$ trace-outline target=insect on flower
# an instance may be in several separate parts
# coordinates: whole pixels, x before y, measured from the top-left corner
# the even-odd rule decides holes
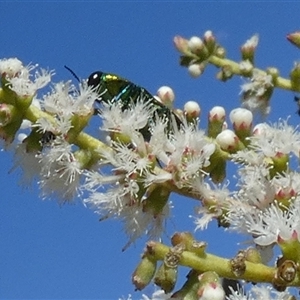
[[[164,117],[168,122],[168,131],[172,131],[172,120],[175,120],[178,128],[182,123],[178,116],[170,109],[158,100],[145,89],[126,79],[114,74],[108,73],[104,73],[100,71],[96,71],[91,74],[88,78],[87,82],[88,86],[95,88],[100,98],[95,100],[99,103],[103,102],[108,103],[112,103],[119,102],[124,110],[129,108],[131,104],[135,104],[138,101],[144,101],[155,107],[154,112],[158,117]],[[150,139],[151,134],[148,129],[150,124],[154,121],[155,116],[153,114],[153,118],[149,121],[147,126],[141,130],[141,132],[146,140]]]

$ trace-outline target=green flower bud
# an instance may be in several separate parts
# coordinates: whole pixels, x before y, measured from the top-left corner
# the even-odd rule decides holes
[[[146,254],[146,255],[143,256],[141,261],[135,270],[132,276],[132,282],[135,286],[137,290],[141,290],[145,288],[151,281],[155,273],[156,267],[156,260],[155,260],[150,256]]]
[[[206,46],[209,52],[209,53],[213,53],[215,49],[216,45],[216,38],[213,34],[212,31],[209,30],[205,32],[203,38],[204,43]]]
[[[208,117],[208,133],[207,133],[209,137],[216,138],[216,137],[223,129],[226,113],[224,108],[220,106],[214,106],[210,111]]]
[[[294,66],[290,73],[290,77],[293,88],[297,90],[300,90],[300,63],[296,62],[294,65]]]
[[[259,38],[257,34],[255,35],[254,35],[248,40],[247,40],[245,44],[241,46],[242,59],[250,61],[253,65],[254,63],[254,55],[256,48],[258,44]]]
[[[299,48],[300,48],[300,31],[296,31],[296,32],[288,34],[286,37],[288,41],[289,41],[294,45]]]
[[[180,245],[180,244],[184,245],[185,249],[189,249],[189,248],[194,240],[194,239],[193,235],[189,232],[176,232],[173,236],[172,235],[171,242],[173,246]]]
[[[181,257],[182,251],[183,253],[184,248],[179,245],[176,247],[171,248],[169,252],[166,255],[162,264],[157,271],[155,275],[154,281],[156,285],[160,287],[167,293],[171,292],[174,288],[177,280],[178,270],[178,264]]]
[[[294,261],[299,261],[300,253],[300,243],[298,239],[298,235],[296,231],[294,231],[290,239],[284,239],[279,235],[277,239],[277,242],[282,252],[284,258],[287,259]]]

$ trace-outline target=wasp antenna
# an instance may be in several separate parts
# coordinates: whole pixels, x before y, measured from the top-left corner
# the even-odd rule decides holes
[[[70,68],[68,66],[64,65],[64,66],[74,77],[79,83],[80,81],[80,80],[76,73]]]

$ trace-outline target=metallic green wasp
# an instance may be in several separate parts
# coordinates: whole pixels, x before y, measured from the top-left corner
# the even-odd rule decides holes
[[[108,73],[104,73],[100,71],[96,71],[89,76],[87,82],[88,86],[95,88],[100,97],[97,102],[103,101],[107,103],[113,103],[117,101],[121,103],[122,110],[128,108],[130,104],[135,103],[140,99],[154,106],[155,110],[155,114],[160,117],[165,117],[168,121],[168,130],[171,131],[172,127],[171,120],[174,119],[179,127],[182,123],[178,116],[172,112],[169,108],[160,102],[144,88],[137,85],[133,83],[128,80],[116,75]],[[146,140],[150,140],[151,134],[149,131],[149,123],[146,127],[141,130],[141,132]],[[153,119],[148,122],[153,122],[154,117],[153,115]]]

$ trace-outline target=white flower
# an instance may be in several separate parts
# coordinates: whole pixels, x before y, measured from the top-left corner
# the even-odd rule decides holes
[[[261,285],[254,285],[247,293],[242,289],[237,290],[239,291],[234,291],[234,290],[230,288],[231,290],[231,295],[227,296],[226,299],[229,300],[289,300],[291,296],[288,292],[289,291],[279,292],[275,290],[271,286]]]
[[[41,118],[36,121],[36,123],[32,125],[33,128],[37,128],[37,131],[41,133],[50,132],[55,133],[55,135],[61,135],[62,137],[67,134],[70,129],[72,128],[71,121],[70,119],[66,118],[60,118],[54,123],[49,121],[49,119],[45,118]]]
[[[41,170],[41,166],[39,162],[40,160],[40,155],[35,152],[28,152],[26,149],[26,143],[21,143],[16,146],[16,149],[14,155],[14,165],[12,169],[13,170],[18,169],[16,168],[20,167],[23,173],[22,172],[22,177],[20,181],[20,184],[26,186],[30,185],[34,179],[37,179],[39,175]]]
[[[142,205],[138,205],[130,207],[128,206],[121,212],[120,217],[124,224],[124,229],[129,238],[127,245],[122,249],[124,250],[138,238],[146,234],[150,240],[159,240],[161,236],[165,229],[166,221],[170,216],[171,202],[167,202],[162,211],[158,214],[154,214],[151,210],[145,212]]]
[[[9,78],[12,77],[13,77],[18,73],[24,68],[22,63],[19,59],[15,58],[11,58],[7,59],[1,59],[0,62],[0,74],[3,75],[4,75]]]
[[[166,294],[163,290],[158,290],[154,292],[151,297],[147,297],[149,296],[143,294],[141,300],[175,300],[178,298],[174,297],[170,297],[172,296],[172,293],[170,293]],[[179,298],[178,300],[180,300]]]
[[[83,115],[89,115],[93,110],[93,105],[97,95],[92,89],[85,84],[79,84],[79,90],[73,85],[69,82],[63,82],[53,85],[52,92],[44,96],[42,105],[45,110],[50,113],[56,115],[60,117],[69,118],[73,115],[76,114],[80,116]]]
[[[5,59],[0,61],[0,73],[5,75],[7,81],[11,84],[10,89],[16,92],[20,97],[32,96],[36,94],[37,90],[42,88],[47,85],[51,81],[51,76],[55,73],[52,71],[47,71],[41,68],[40,71],[36,71],[32,80],[31,78],[32,76],[30,72],[39,65],[29,65],[25,68],[22,64],[18,59]]]
[[[246,83],[241,86],[241,93],[243,94],[242,101],[244,107],[254,112],[258,111],[265,115],[269,113],[270,109],[268,101],[270,95],[267,95],[266,92],[273,87],[272,79],[271,75],[264,74],[259,71],[254,69],[253,74],[249,82]]]
[[[284,173],[278,174],[274,177],[272,179],[272,183],[274,186],[276,190],[276,194],[279,194],[279,196],[287,197],[293,199],[295,198],[293,197],[297,197],[296,200],[300,194],[300,174],[297,172],[290,172],[288,173]]]
[[[103,124],[101,130],[109,132],[114,131],[120,132],[130,137],[134,138],[138,134],[138,130],[143,129],[147,125],[148,121],[152,119],[155,109],[151,104],[151,102],[146,102],[142,100],[144,99],[139,99],[135,104],[131,104],[128,108],[124,109],[119,101],[117,101],[107,104],[103,102],[103,107],[101,110],[101,117],[103,120]]]
[[[259,208],[264,208],[274,201],[276,191],[274,186],[270,180],[269,175],[269,167],[263,161],[260,165],[254,165],[246,164],[238,170],[239,175],[239,179],[238,186],[240,186],[240,190],[236,193],[236,197],[240,199],[244,202]]]
[[[168,165],[170,161],[169,153],[173,153],[175,151],[175,147],[172,141],[169,137],[167,133],[167,127],[168,125],[166,120],[162,120],[151,125],[151,137],[149,143],[149,147],[151,152],[159,161],[165,165]]]
[[[235,230],[243,233],[247,233],[252,235],[256,244],[263,246],[267,246],[277,242],[279,236],[284,240],[288,240],[292,238],[293,233],[296,232],[300,237],[300,210],[299,205],[295,205],[291,204],[289,208],[284,210],[274,203],[268,208],[261,210],[251,207],[236,204],[231,207],[229,212],[226,218],[231,225],[230,230]]]
[[[270,157],[274,157],[278,154],[288,154],[291,152],[299,158],[300,140],[300,134],[298,129],[288,124],[286,120],[280,120],[279,122],[272,125],[265,124],[263,130],[261,130],[256,134],[250,137],[250,147],[256,151],[260,151],[266,156]]]
[[[41,179],[39,183],[42,190],[42,194],[43,198],[50,197],[53,195],[57,196],[64,201],[70,201],[76,194],[78,190],[79,186],[79,182],[81,173],[81,164],[76,159],[71,149],[72,146],[66,142],[62,137],[56,137],[54,141],[52,146],[43,151],[42,156],[40,160],[41,166]]]
[[[113,171],[121,171],[125,172],[128,176],[134,173],[143,174],[151,167],[152,161],[148,160],[147,153],[137,151],[131,147],[127,145],[119,144],[121,143],[112,142],[113,152],[103,151],[102,156],[102,163],[109,163],[114,166]],[[142,138],[140,145],[139,145],[141,149],[144,142]]]
[[[249,297],[250,296],[245,295],[243,290],[239,290],[237,291],[233,290],[230,286],[229,289],[231,290],[231,294],[225,298],[228,300],[255,300]]]
[[[269,88],[273,86],[272,80],[272,76],[265,74],[260,72],[262,71],[254,70],[253,69],[253,74],[250,80],[250,82],[246,83],[241,86],[242,91],[240,92],[249,92],[254,93],[257,97],[259,96],[263,96],[267,88]]]
[[[203,203],[210,206],[206,207],[206,206],[199,207],[196,209],[197,213],[201,217],[195,217],[195,222],[196,226],[195,230],[203,230],[207,228],[209,222],[215,218],[221,216],[223,212],[222,209],[226,208],[229,202],[231,201],[230,196],[230,192],[228,189],[229,182],[223,185],[224,186],[219,185],[217,186],[208,184],[203,182],[199,179],[197,179],[192,186],[194,192],[198,194],[201,198]]]
[[[210,209],[204,206],[197,208],[197,214],[201,215],[201,217],[195,217],[194,219],[195,226],[196,224],[195,230],[206,230],[208,226],[208,223],[218,216],[217,214],[213,213],[211,213]]]
[[[169,147],[169,149],[173,148],[173,151],[170,151],[166,168],[174,173],[175,184],[180,188],[184,185],[189,185],[193,182],[195,178],[200,176],[205,173],[202,169],[210,165],[210,156],[215,152],[215,144],[207,140],[204,132],[196,129],[192,126],[184,125],[180,131],[175,132],[171,139],[169,140],[172,147]],[[165,149],[161,149],[163,153]]]
[[[164,230],[164,222],[169,216],[170,203],[167,203],[159,214],[154,214],[151,210],[147,211],[144,210],[143,203],[137,198],[137,194],[139,191],[139,187],[136,180],[131,180],[123,175],[107,176],[93,175],[93,172],[90,172],[86,175],[90,177],[85,186],[86,190],[91,192],[90,193],[89,197],[84,200],[85,204],[91,207],[104,218],[111,217],[116,217],[124,222],[124,229],[129,238],[129,241],[125,248],[132,243],[143,234],[147,234],[152,239],[158,239]],[[101,187],[105,184],[109,183],[108,178],[110,179],[111,187],[103,193],[97,192],[97,188]]]
[[[291,296],[288,292],[289,291],[279,292],[275,290],[271,287],[269,286],[265,286],[261,285],[259,286],[253,286],[251,289],[250,294],[253,300],[289,300]]]

